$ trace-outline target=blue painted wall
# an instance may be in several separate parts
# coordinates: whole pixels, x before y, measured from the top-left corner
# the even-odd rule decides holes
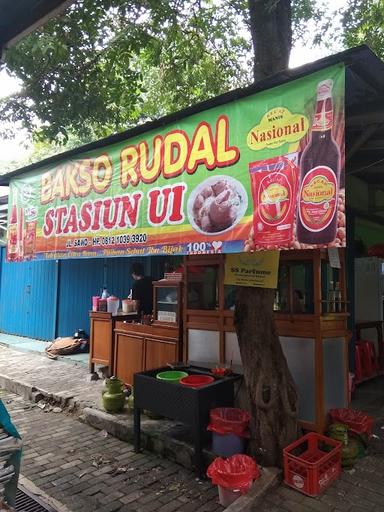
[[[0,299],[1,297],[1,278],[3,266],[2,262],[6,255],[6,249],[4,246],[0,246]]]
[[[93,259],[65,260],[59,261],[59,275],[57,319],[57,336],[71,336],[79,328],[83,328],[89,335],[89,311],[92,307],[92,295],[98,295],[103,285],[104,267],[104,259]]]
[[[60,260],[57,328],[57,336],[70,336],[79,328],[83,328],[89,335],[89,311],[92,306],[92,296],[100,294],[102,287],[106,286],[109,293],[115,295],[121,299],[127,297],[132,287],[131,266],[133,262],[142,262],[146,275],[152,275],[156,280],[163,276],[163,257],[151,258],[121,257],[119,258],[72,260]]]
[[[57,265],[55,261],[40,261],[17,263],[6,263],[5,258],[5,250],[2,250],[1,259],[2,270],[1,275],[0,330],[8,333],[35,338],[49,340],[54,337],[55,329],[55,301],[57,281]]]
[[[131,267],[132,263],[139,261],[143,264],[146,275],[150,275],[159,280],[163,275],[164,257],[143,258],[127,257],[101,259],[103,258],[53,261],[37,261],[18,263],[6,263],[5,258],[5,250],[1,248],[0,295],[0,330],[7,333],[47,340],[51,340],[58,336],[71,336],[77,329],[82,328],[89,334],[89,311],[92,306],[92,296],[100,294],[102,287],[106,286],[109,292],[121,298],[127,297],[132,286]]]
[[[120,298],[126,298],[130,292],[133,282],[131,275],[131,267],[133,263],[138,262],[143,263],[145,275],[151,275],[151,258],[135,257],[130,257],[128,258],[111,258],[105,260],[106,269],[105,278],[105,284],[110,294],[115,295]]]

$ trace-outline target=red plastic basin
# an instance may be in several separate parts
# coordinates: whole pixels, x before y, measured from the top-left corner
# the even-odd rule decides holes
[[[210,384],[215,381],[214,377],[205,375],[190,375],[182,378],[179,382],[184,385],[190,387],[196,388],[204,386]]]

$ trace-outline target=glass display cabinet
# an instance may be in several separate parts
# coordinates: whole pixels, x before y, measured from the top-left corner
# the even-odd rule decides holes
[[[162,324],[178,326],[181,322],[181,283],[178,282],[162,280],[153,283],[154,295],[154,315],[153,324]]]
[[[182,298],[181,291],[182,287],[181,282],[162,280],[153,282],[154,305],[153,314],[153,322],[149,324],[117,322],[114,330],[115,340],[114,374],[126,383],[132,385],[135,373],[161,367],[181,361],[183,357],[182,340],[183,342],[182,329],[181,302]]]
[[[278,286],[275,292],[274,310],[277,312],[294,314],[305,313],[314,313],[313,280],[313,269],[311,261],[302,261],[282,262],[279,267]]]
[[[339,249],[340,268],[332,268],[326,250],[281,251],[278,280],[274,303],[275,321],[281,344],[297,387],[299,398],[299,420],[304,429],[324,432],[328,409],[335,407],[346,407],[348,403],[348,343],[351,335],[346,326],[348,320],[345,278],[344,250]],[[185,360],[202,366],[231,365],[237,371],[241,371],[242,363],[234,323],[236,287],[224,284],[225,255],[200,256],[189,256],[185,257],[186,283],[184,291],[184,326]]]
[[[299,417],[301,424],[305,429],[323,432],[326,424],[328,409],[348,406],[348,344],[351,337],[347,327],[348,312],[346,296],[344,250],[339,250],[340,268],[331,267],[326,250],[307,250],[281,253],[278,282],[274,304],[276,324],[282,347],[297,388],[299,400]]]

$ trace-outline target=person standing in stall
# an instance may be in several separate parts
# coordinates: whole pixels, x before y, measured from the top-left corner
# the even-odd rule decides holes
[[[152,315],[153,311],[153,278],[149,276],[144,276],[144,268],[142,264],[137,262],[137,263],[132,264],[131,271],[132,277],[134,281],[132,289],[132,299],[137,302],[137,310],[138,318],[141,319],[145,315]]]

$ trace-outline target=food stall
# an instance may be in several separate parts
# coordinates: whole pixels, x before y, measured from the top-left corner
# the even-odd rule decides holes
[[[246,89],[236,91],[159,120],[52,158],[10,178],[8,262],[42,259],[101,258],[124,258],[137,257],[183,261],[182,281],[175,283],[167,279],[154,282],[153,322],[94,311],[91,315],[91,364],[104,364],[125,381],[132,384],[134,372],[147,371],[179,360],[200,366],[225,365],[241,370],[241,359],[233,322],[236,286],[264,286],[276,289],[274,310],[279,336],[299,393],[300,419],[305,428],[323,431],[327,409],[348,405],[348,343],[351,337],[349,318],[353,288],[348,242],[345,198],[348,181],[345,171],[345,126],[351,122],[353,110],[369,92],[371,102],[379,100],[384,80],[383,64],[366,48],[359,48],[276,76]],[[230,272],[239,274],[233,282],[226,279]],[[268,266],[271,259],[278,262],[272,271]]]
[[[346,296],[344,250],[339,250],[340,268],[332,268],[326,250],[281,251],[280,256],[278,287],[275,293],[275,320],[281,344],[298,391],[299,399],[299,416],[302,426],[310,430],[323,431],[327,412],[330,408],[348,405],[348,345],[351,335],[347,325],[348,318]],[[236,370],[241,372],[241,358],[233,321],[235,292],[235,286],[225,285],[225,255],[186,257],[186,291],[184,299],[186,304],[184,315],[185,359],[197,365],[212,365],[212,361],[218,364],[231,365]],[[210,291],[203,294],[199,303],[188,301],[188,291],[201,287],[204,283],[205,289],[210,286]],[[298,290],[303,298],[299,306],[294,297]],[[214,296],[214,302],[209,302],[203,298]],[[196,272],[197,267],[201,269],[200,273]]]
[[[120,304],[127,303],[126,310],[109,311],[100,311],[99,304],[97,297],[92,311],[89,312],[90,324],[90,371],[94,372],[95,364],[106,366],[108,375],[116,375],[129,385],[133,385],[133,377],[134,373],[183,360],[182,339],[182,275],[178,273],[164,275],[172,276],[170,280],[164,279],[152,282],[153,296],[153,315],[149,317],[138,315],[136,309],[137,301],[129,299],[123,299]],[[165,270],[168,264],[164,262],[163,267]]]

